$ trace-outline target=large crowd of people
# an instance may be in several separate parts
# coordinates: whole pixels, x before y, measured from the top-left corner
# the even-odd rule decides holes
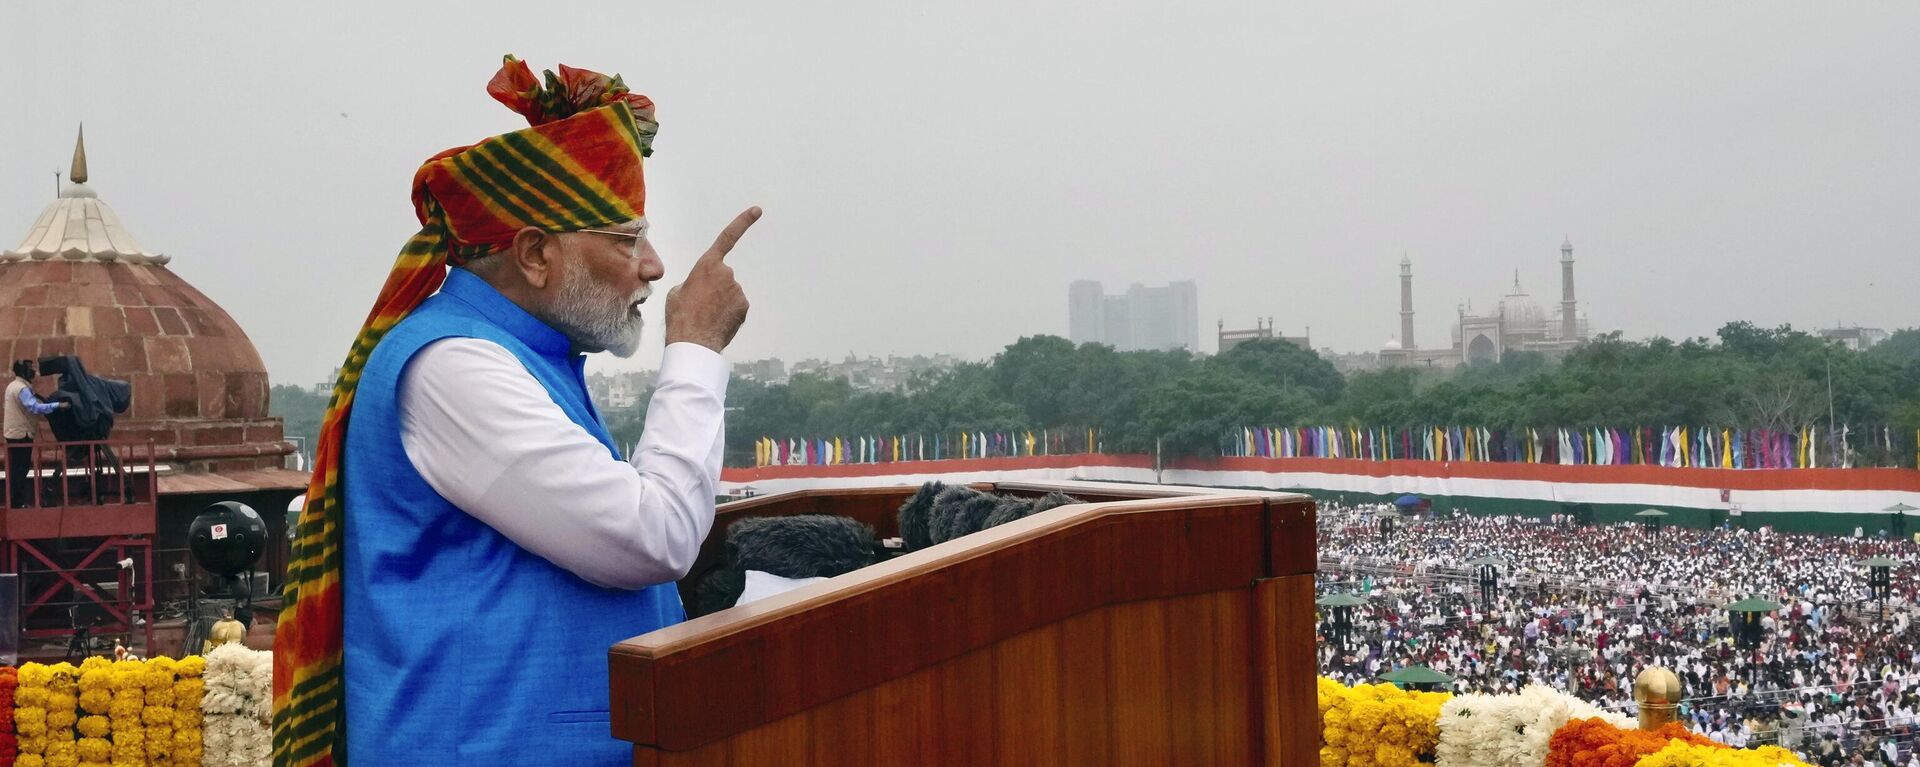
[[[1852,537],[1786,534],[1763,529],[1652,527],[1644,524],[1576,525],[1567,517],[1487,517],[1449,509],[1398,519],[1386,507],[1321,502],[1320,592],[1357,594],[1367,600],[1340,626],[1336,610],[1322,609],[1320,659],[1323,673],[1347,683],[1370,681],[1395,668],[1419,663],[1451,676],[1456,692],[1513,692],[1532,682],[1559,687],[1610,709],[1632,712],[1632,680],[1646,666],[1664,666],[1680,676],[1688,696],[1682,712],[1693,730],[1734,746],[1780,743],[1820,765],[1879,764],[1920,767],[1920,677],[1913,651],[1920,641],[1914,568],[1920,565],[1920,546],[1877,533]],[[1761,614],[1757,638],[1737,641],[1725,606],[1749,596],[1771,600],[1782,607]],[[1859,560],[1875,555],[1897,560],[1884,608]]]

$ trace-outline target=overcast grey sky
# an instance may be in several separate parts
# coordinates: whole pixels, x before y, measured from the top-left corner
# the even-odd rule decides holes
[[[1493,304],[1515,271],[1544,306],[1558,299],[1557,250],[1564,234],[1577,246],[1580,298],[1595,330],[1681,337],[1709,333],[1723,322],[1914,326],[1920,247],[1920,3],[1036,3],[999,0],[797,3],[158,3],[9,0],[0,4],[0,247],[12,247],[52,195],[53,171],[67,167],[76,122],[85,120],[93,183],[146,247],[234,314],[260,349],[277,383],[311,384],[338,364],[402,242],[416,229],[407,198],[412,171],[431,153],[524,125],[483,93],[502,53],[617,73],[658,102],[662,129],[648,167],[650,219],[672,281],[737,210],[758,203],[767,213],[731,258],[755,306],[730,358],[948,352],[983,358],[1024,334],[1065,334],[1067,283],[1198,281],[1205,350],[1216,318],[1241,327],[1269,315],[1289,334],[1311,324],[1315,345],[1372,350],[1397,332],[1397,265],[1403,251],[1415,260],[1419,340],[1443,343],[1456,303]],[[650,350],[598,370],[650,367],[658,357],[660,303],[653,303]]]

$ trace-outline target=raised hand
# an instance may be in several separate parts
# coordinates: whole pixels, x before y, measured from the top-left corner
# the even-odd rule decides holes
[[[746,317],[749,303],[725,258],[744,234],[761,216],[761,208],[753,207],[741,213],[723,229],[712,245],[693,265],[684,281],[670,290],[666,299],[666,343],[689,342],[720,352],[731,342]]]

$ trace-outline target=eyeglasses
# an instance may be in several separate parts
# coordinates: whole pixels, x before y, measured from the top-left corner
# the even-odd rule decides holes
[[[638,232],[600,229],[580,229],[572,231],[580,232],[602,234],[631,240],[629,258],[635,260],[641,259],[642,253],[641,243],[645,241],[647,233],[644,229]]]

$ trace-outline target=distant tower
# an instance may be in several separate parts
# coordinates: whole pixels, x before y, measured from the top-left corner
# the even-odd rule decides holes
[[[1079,280],[1071,283],[1069,289],[1069,340],[1075,344],[1111,342],[1106,337],[1105,300],[1103,287],[1098,281]]]
[[[1561,341],[1576,341],[1577,333],[1576,306],[1574,276],[1573,247],[1570,242],[1570,238],[1563,238],[1561,265],[1562,269],[1563,293],[1561,317]]]
[[[1411,261],[1404,253],[1400,267],[1401,293],[1401,348],[1406,349],[1415,349],[1413,297]]]

